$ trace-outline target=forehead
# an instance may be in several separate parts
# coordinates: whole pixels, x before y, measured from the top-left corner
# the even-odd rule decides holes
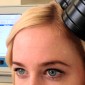
[[[21,43],[25,43],[25,41],[28,41],[28,45],[31,44],[32,44],[32,47],[34,45],[38,47],[40,45],[41,46],[42,45],[46,45],[47,43],[47,45],[52,43],[56,41],[57,37],[56,39],[57,35],[59,38],[60,34],[60,30],[57,30],[57,33],[56,31],[55,33],[56,30],[53,28],[52,27],[51,25],[46,25],[42,26],[44,25],[41,25],[37,26],[33,27],[35,26],[32,27],[28,27],[19,32],[16,36],[14,40],[14,43],[18,42]]]
[[[36,48],[34,47],[39,48],[43,47],[44,49],[44,46],[46,50],[46,47],[49,48],[51,48],[51,47],[56,49],[56,46],[59,50],[62,46],[63,49],[64,45],[63,47],[62,44],[62,43],[66,43],[70,42],[68,38],[67,37],[64,32],[57,28],[58,29],[53,29],[55,28],[51,26],[53,25],[46,25],[42,26],[44,25],[40,25],[38,26],[28,27],[19,32],[16,36],[14,40],[14,45],[13,46],[15,47],[17,45],[21,47],[23,46],[25,47],[26,44],[26,47],[29,47],[27,48],[31,47],[32,49],[32,47]],[[20,45],[21,43],[21,46]]]
[[[50,60],[54,58],[55,60],[55,58],[67,61],[72,59],[72,60],[74,59],[75,61],[76,57],[74,56],[78,56],[78,52],[75,46],[75,43],[71,41],[73,40],[69,39],[68,38],[63,31],[52,29],[53,28],[49,25],[45,25],[43,26],[38,26],[34,27],[30,28],[32,27],[26,27],[28,28],[24,29],[17,34],[14,40],[13,49],[13,57],[14,55],[13,59],[16,60],[17,60],[17,55],[19,58],[23,58],[20,60],[26,59],[30,59],[30,60],[34,58],[39,60],[40,58],[40,61],[42,57],[43,58],[42,60],[48,59]],[[23,57],[23,56],[27,56],[28,57]]]

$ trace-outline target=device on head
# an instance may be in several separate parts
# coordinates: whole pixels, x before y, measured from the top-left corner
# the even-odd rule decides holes
[[[81,39],[85,41],[85,0],[56,0],[56,2],[58,2],[64,11],[63,15],[62,16],[64,22],[67,27],[77,36]]]

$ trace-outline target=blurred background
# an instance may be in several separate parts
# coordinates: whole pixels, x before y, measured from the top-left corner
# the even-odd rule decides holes
[[[0,4],[1,6],[6,5],[23,5],[36,4],[44,4],[50,2],[48,1],[53,1],[51,0],[0,0]]]

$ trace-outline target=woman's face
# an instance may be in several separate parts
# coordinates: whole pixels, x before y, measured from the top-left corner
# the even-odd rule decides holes
[[[13,68],[15,72],[15,80],[14,78],[15,85],[85,85],[85,80],[84,69],[81,58],[80,58],[81,56],[76,46],[77,46],[73,41],[66,36],[64,32],[57,29],[52,30],[50,25],[43,25],[30,28],[32,27],[27,27],[27,29],[25,29],[19,32],[16,36],[14,40],[13,49]]]

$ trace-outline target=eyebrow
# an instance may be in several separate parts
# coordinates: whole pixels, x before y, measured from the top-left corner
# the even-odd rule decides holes
[[[42,63],[41,66],[46,66],[51,65],[60,64],[65,66],[69,66],[67,67],[71,66],[61,61],[55,60],[54,61],[50,61]]]
[[[25,65],[19,62],[12,62],[12,64],[14,64],[18,66],[25,67]]]
[[[50,61],[42,63],[41,64],[40,66],[47,66],[51,65],[60,64],[64,66],[70,67],[71,66],[61,61],[57,61],[53,60],[55,61]],[[14,64],[18,66],[25,67],[25,65],[19,62],[15,62],[15,61],[11,64]]]

